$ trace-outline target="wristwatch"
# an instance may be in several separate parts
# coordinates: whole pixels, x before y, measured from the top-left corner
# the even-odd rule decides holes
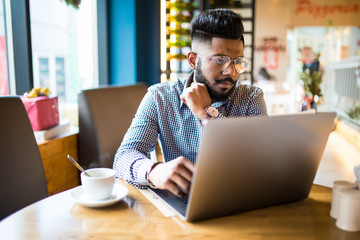
[[[207,119],[210,118],[210,119],[217,118],[219,114],[218,110],[214,107],[210,106],[206,108],[205,111],[206,112],[203,119],[202,118],[200,123],[201,125],[202,126],[207,123]]]
[[[212,118],[217,118],[219,114],[218,110],[214,107],[210,106],[205,109],[208,116]]]

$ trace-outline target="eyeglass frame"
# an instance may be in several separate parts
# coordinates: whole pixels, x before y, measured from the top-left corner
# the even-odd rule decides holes
[[[216,55],[212,56],[211,60],[206,59],[208,60],[208,62],[214,61],[213,60],[215,56],[222,57],[224,57],[230,59],[229,63],[228,64],[224,69],[220,70],[217,71],[220,72],[225,70],[229,67],[231,63],[233,63],[235,67],[235,71],[240,74],[245,72],[247,68],[249,61],[247,58],[243,57],[230,58],[229,56],[223,55]],[[244,71],[240,72],[238,71],[236,67],[235,62],[238,59],[246,60],[244,61],[246,65],[244,68]],[[199,54],[193,51],[190,51],[195,54],[195,55],[200,57]]]

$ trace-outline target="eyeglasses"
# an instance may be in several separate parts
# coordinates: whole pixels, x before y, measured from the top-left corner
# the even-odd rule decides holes
[[[231,62],[233,62],[236,70],[238,73],[242,73],[245,72],[249,62],[246,58],[242,57],[239,57],[232,60],[230,57],[226,56],[214,56],[210,59],[208,59],[208,61],[212,69],[216,71],[223,71],[229,66]],[[197,53],[193,52],[195,55],[199,55]]]

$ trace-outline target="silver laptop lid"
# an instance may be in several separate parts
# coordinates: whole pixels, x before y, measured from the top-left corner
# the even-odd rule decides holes
[[[336,113],[318,113],[314,114],[281,115],[270,117],[231,118],[209,121],[204,130],[190,193],[186,216],[186,220],[193,221],[226,215],[299,200],[307,197],[309,193],[321,158],[330,132],[332,131]]]

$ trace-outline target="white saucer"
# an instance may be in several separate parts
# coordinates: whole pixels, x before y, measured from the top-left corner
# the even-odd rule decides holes
[[[80,204],[87,207],[103,207],[111,205],[119,201],[124,198],[127,194],[128,193],[128,189],[124,186],[117,184],[115,186],[111,196],[107,199],[103,200],[92,200],[87,197],[84,192],[82,186],[77,187],[72,190],[70,194],[72,198]]]

